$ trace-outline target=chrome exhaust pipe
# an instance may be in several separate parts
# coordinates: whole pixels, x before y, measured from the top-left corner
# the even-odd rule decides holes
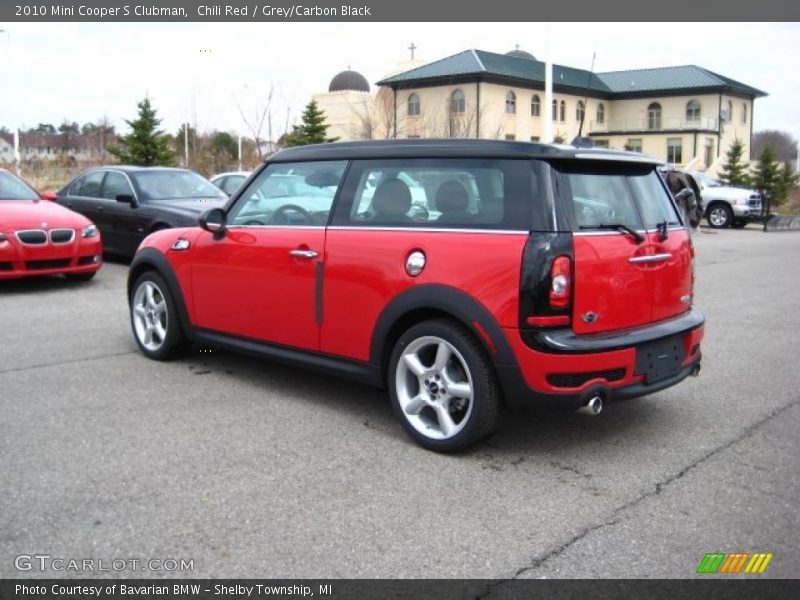
[[[579,412],[593,416],[599,415],[603,408],[603,402],[602,398],[598,394],[589,399],[588,403],[578,409],[578,413]]]

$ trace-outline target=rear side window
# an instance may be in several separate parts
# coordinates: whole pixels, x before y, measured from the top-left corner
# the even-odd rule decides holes
[[[562,188],[561,199],[567,203],[567,214],[574,231],[600,229],[612,225],[622,225],[636,230],[653,229],[665,222],[669,225],[679,225],[680,221],[669,194],[653,167],[636,165],[615,165],[597,166],[584,163],[574,163],[560,166]]]
[[[428,227],[441,228],[530,230],[533,226],[533,189],[539,178],[536,167],[529,161],[470,159],[388,159],[353,161],[333,225],[360,226]]]

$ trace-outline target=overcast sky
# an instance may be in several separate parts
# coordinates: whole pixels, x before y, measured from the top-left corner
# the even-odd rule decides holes
[[[278,134],[283,130],[287,109],[293,122],[313,93],[326,90],[331,77],[351,64],[373,84],[409,57],[408,44],[415,42],[417,58],[436,60],[469,48],[506,53],[516,44],[543,60],[545,48],[545,25],[540,23],[476,24],[395,23],[387,24],[320,23],[164,24],[63,23],[59,24],[0,23],[8,33],[0,33],[0,125],[32,127],[41,122],[96,121],[106,116],[124,131],[124,119],[135,117],[135,103],[148,94],[168,131],[175,131],[185,121],[196,122],[199,130],[223,129],[247,134],[235,100],[249,113],[254,112],[257,100],[274,84],[276,95],[273,120]],[[685,24],[655,23],[597,24],[551,23],[550,27],[552,62],[588,70],[593,52],[597,52],[595,71],[605,71],[688,64],[696,64],[764,90],[770,95],[755,102],[755,131],[774,127],[800,136],[798,57],[800,53],[800,24],[720,23]]]

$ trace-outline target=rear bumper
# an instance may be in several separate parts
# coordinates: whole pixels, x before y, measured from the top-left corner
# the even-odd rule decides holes
[[[698,311],[693,309],[683,315],[647,326],[610,334],[578,336],[570,330],[554,330],[532,334],[513,329],[504,330],[517,360],[517,365],[496,365],[507,404],[515,405],[543,404],[568,408],[576,408],[586,404],[591,397],[599,395],[606,401],[629,399],[653,393],[675,385],[699,368],[701,357],[700,345],[704,332],[704,316]],[[637,350],[647,344],[656,343],[670,338],[679,338],[683,345],[682,360],[674,373],[664,379],[648,382],[645,375],[637,372]]]

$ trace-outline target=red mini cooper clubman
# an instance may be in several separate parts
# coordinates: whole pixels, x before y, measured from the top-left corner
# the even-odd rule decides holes
[[[157,360],[173,357],[191,341],[309,367],[387,388],[394,409],[405,430],[424,447],[445,452],[466,447],[494,431],[500,406],[539,402],[599,412],[604,402],[636,397],[662,390],[699,371],[705,317],[693,307],[693,245],[671,196],[657,173],[657,162],[640,154],[500,141],[458,140],[398,140],[331,144],[287,149],[275,154],[242,185],[224,209],[211,209],[200,218],[200,227],[159,231],[144,239],[131,265],[128,287],[131,321],[136,341],[144,354]]]

